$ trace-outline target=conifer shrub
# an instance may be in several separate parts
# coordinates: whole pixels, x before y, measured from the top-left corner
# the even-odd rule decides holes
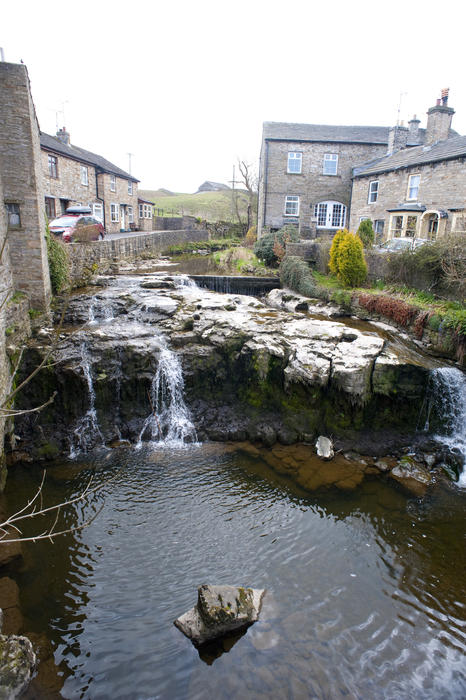
[[[257,240],[257,227],[254,225],[249,228],[245,237],[245,245],[249,247],[253,247],[254,244]]]
[[[332,273],[337,276],[338,280],[346,287],[355,287],[359,286],[366,280],[367,274],[367,265],[365,261],[362,242],[358,235],[353,234],[346,230],[337,232],[330,253],[330,259],[329,266]]]
[[[328,266],[330,271],[334,276],[338,276],[339,266],[339,252],[341,243],[346,233],[350,233],[345,229],[337,231],[337,232],[333,238],[330,250],[329,257],[329,261]]]
[[[374,242],[375,238],[375,234],[372,223],[371,219],[366,219],[361,221],[357,231],[357,234],[361,239],[364,248],[371,248]]]

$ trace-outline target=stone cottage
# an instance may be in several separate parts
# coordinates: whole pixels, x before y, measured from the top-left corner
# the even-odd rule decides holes
[[[372,219],[379,242],[396,237],[431,239],[452,232],[466,231],[466,136],[458,136],[451,129],[451,122],[454,111],[447,105],[448,95],[446,90],[443,98],[428,111],[428,120],[423,145],[412,148],[407,147],[408,130],[399,127],[399,147],[389,155],[376,161],[354,169],[351,205],[350,229],[356,231],[362,219]]]
[[[63,214],[68,206],[80,204],[89,206],[95,216],[101,219],[107,232],[111,233],[138,228],[138,200],[137,189],[139,181],[133,176],[107,160],[101,156],[71,144],[70,135],[63,126],[54,137],[44,133],[39,134],[42,154],[42,168],[46,210],[49,221]]]
[[[453,139],[462,139],[451,128],[451,119],[454,112],[448,105],[448,91],[444,91],[437,105],[429,110],[427,128],[420,128],[420,122],[415,116],[407,127],[339,126],[264,122],[259,174],[258,234],[265,229],[276,230],[288,223],[298,226],[303,238],[332,234],[344,226],[356,230],[361,219],[371,218],[379,238],[388,237],[390,230],[395,235],[404,235],[412,230],[413,220],[407,216],[422,215],[422,232],[443,230],[441,222],[448,206],[452,207],[449,227],[460,225],[462,206],[464,202],[464,168],[451,165],[453,160],[461,162],[461,146],[459,140],[454,148]],[[450,185],[455,182],[451,195],[440,207],[433,193],[443,185],[437,163],[447,161]],[[391,172],[390,179],[400,183],[400,189],[393,185],[382,200],[382,182],[378,175]],[[430,167],[430,177],[424,175],[421,186],[420,173],[413,172],[424,163]],[[405,171],[406,179],[401,186],[400,169]],[[425,206],[417,197],[427,196]],[[395,209],[403,204],[402,212]],[[395,229],[399,223],[401,231]]]

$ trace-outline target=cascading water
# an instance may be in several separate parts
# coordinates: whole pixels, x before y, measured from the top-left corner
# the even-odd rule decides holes
[[[458,482],[459,486],[466,488],[466,375],[459,369],[448,367],[443,367],[432,370],[429,385],[429,407],[425,430],[429,430],[433,418],[441,421],[443,428],[434,435],[435,439],[461,454],[463,461],[463,470]]]
[[[70,442],[70,458],[75,458],[78,453],[82,452],[86,452],[99,440],[103,445],[104,441],[98,422],[95,406],[95,398],[96,398],[91,369],[91,363],[85,342],[84,342],[81,347],[81,367],[88,387],[89,407],[85,414],[79,420],[71,435]]]
[[[150,394],[151,414],[146,418],[138,438],[137,447],[140,448],[144,436],[148,435],[151,441],[166,446],[180,446],[188,442],[196,442],[197,438],[194,426],[191,420],[190,412],[184,401],[184,383],[181,365],[176,354],[167,349],[162,349],[160,353],[158,367],[152,382]]]

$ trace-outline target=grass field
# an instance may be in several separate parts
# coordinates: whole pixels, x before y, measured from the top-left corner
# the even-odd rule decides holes
[[[232,213],[232,191],[205,192],[193,194],[177,193],[169,193],[165,189],[153,190],[139,190],[140,196],[155,203],[155,215],[165,216],[190,215],[209,221],[237,221],[236,215]],[[241,190],[236,190],[239,203],[240,216],[246,220],[247,204],[247,199]]]

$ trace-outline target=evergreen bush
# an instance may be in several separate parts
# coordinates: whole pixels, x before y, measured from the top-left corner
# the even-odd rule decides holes
[[[345,232],[339,245],[338,252],[338,268],[337,277],[342,284],[347,287],[356,287],[361,285],[367,278],[367,265],[364,257],[362,240],[357,235],[347,232]]]
[[[302,258],[295,256],[285,256],[280,266],[280,281],[283,287],[287,287],[305,296],[312,297],[316,295],[316,286],[310,269],[308,265]]]
[[[350,233],[345,229],[337,231],[337,232],[333,238],[332,243],[330,248],[329,259],[329,264],[328,264],[331,274],[338,276],[339,266],[339,254],[340,246],[346,233]]]
[[[375,234],[372,223],[371,219],[366,219],[361,221],[357,231],[357,235],[361,238],[364,248],[371,248],[374,242],[375,238]]]

